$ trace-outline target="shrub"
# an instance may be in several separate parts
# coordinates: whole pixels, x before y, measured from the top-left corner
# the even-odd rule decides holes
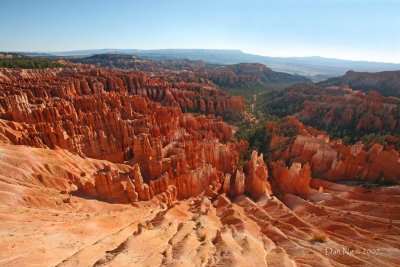
[[[323,232],[319,231],[315,231],[317,232],[314,232],[312,236],[311,241],[322,243],[326,242],[328,240],[328,236]]]

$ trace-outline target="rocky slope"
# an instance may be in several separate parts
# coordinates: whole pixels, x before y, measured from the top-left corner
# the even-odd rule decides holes
[[[400,97],[400,71],[386,71],[373,73],[363,72],[348,71],[342,76],[338,77],[330,78],[317,84],[325,87],[332,86],[336,86],[347,85],[354,89],[360,90],[367,93],[371,91],[376,91],[385,96],[391,96]]]
[[[6,266],[218,266],[398,266],[400,256],[400,237],[399,211],[400,191],[396,188],[370,188],[339,185],[315,179],[309,183],[310,192],[302,198],[289,193],[279,199],[264,197],[256,201],[246,196],[227,198],[223,193],[213,200],[204,195],[163,205],[158,198],[138,202],[134,205],[112,204],[68,193],[59,188],[61,177],[71,178],[71,174],[86,172],[88,176],[98,168],[105,168],[109,163],[88,158],[84,159],[65,150],[53,150],[6,144],[2,143],[0,147],[2,155],[3,171],[0,182],[0,224],[2,230],[0,236],[0,264]],[[120,171],[126,171],[130,166],[110,164],[111,168]],[[43,179],[34,174],[39,172],[47,175]]]

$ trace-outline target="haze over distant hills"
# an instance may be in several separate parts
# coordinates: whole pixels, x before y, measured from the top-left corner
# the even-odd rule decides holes
[[[81,50],[57,52],[39,53],[24,53],[33,56],[86,56],[95,54],[110,53],[137,55],[145,59],[151,60],[174,59],[179,59],[202,60],[209,63],[225,64],[248,63],[261,63],[266,65],[275,71],[287,72],[287,73],[303,75],[315,81],[325,80],[326,78],[338,76],[345,74],[349,70],[368,72],[372,72],[400,70],[400,64],[363,61],[355,61],[329,58],[325,58],[317,56],[307,57],[273,57],[263,56],[245,53],[239,50],[194,49],[171,49],[149,50],[127,49],[95,49],[91,50]]]

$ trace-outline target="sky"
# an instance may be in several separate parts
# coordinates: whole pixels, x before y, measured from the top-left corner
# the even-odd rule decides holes
[[[346,59],[400,63],[400,0],[212,0],[0,0],[0,51],[38,51],[42,52],[108,48],[135,49],[190,48],[215,49],[238,49],[248,53],[269,56],[319,56]]]

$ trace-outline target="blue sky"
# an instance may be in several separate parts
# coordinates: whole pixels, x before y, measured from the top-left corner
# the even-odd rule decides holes
[[[394,0],[242,0],[131,0],[92,0],[0,0],[0,51],[58,51],[103,48],[127,48],[148,49],[171,48],[198,48],[239,49],[245,52],[271,56],[319,56],[400,63],[400,1]]]

